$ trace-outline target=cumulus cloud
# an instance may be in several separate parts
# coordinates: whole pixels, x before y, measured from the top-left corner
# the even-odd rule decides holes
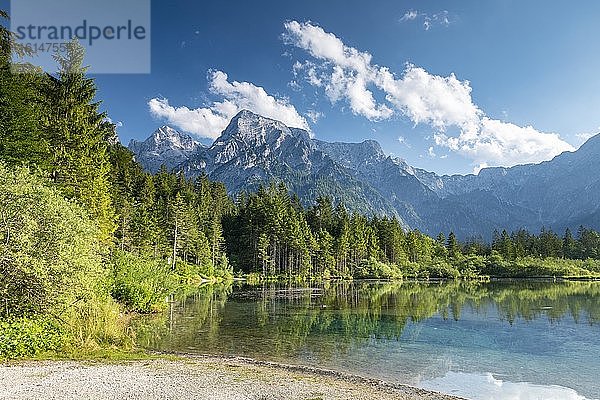
[[[205,138],[216,139],[232,118],[242,109],[247,109],[263,116],[281,121],[289,126],[310,130],[307,120],[297,112],[295,108],[287,99],[274,97],[268,94],[263,88],[248,82],[229,81],[227,74],[221,71],[212,71],[209,76],[209,88],[212,93],[218,96],[224,100],[213,102],[210,106],[191,109],[185,106],[176,107],[171,105],[168,99],[162,98],[153,98],[148,103],[150,111],[155,117],[165,120],[169,123],[185,131]]]
[[[285,24],[287,32],[284,36],[285,40],[309,52],[314,58],[331,63],[332,72],[326,76],[319,76],[315,64],[311,62],[295,64],[295,71],[304,68],[307,72],[308,81],[314,86],[319,87],[323,86],[328,97],[334,103],[343,99],[347,100],[353,113],[364,116],[372,120],[389,118],[394,112],[386,104],[377,104],[371,91],[367,86],[374,78],[374,71],[371,65],[371,55],[365,52],[361,52],[351,47],[345,46],[343,42],[333,34],[325,32],[322,28],[308,23],[301,24],[296,21],[290,21]]]
[[[284,39],[288,43],[306,51],[313,59],[303,62],[297,62],[294,66],[295,75],[304,70],[306,81],[314,87],[322,88],[331,102],[346,101],[354,114],[363,116],[371,120],[387,119],[398,113],[407,117],[415,124],[426,124],[434,128],[436,145],[445,147],[470,158],[475,165],[511,166],[520,163],[537,162],[549,159],[563,151],[574,150],[572,146],[561,139],[558,134],[540,132],[530,126],[524,127],[490,118],[474,103],[471,95],[472,89],[469,81],[458,79],[453,73],[445,77],[432,74],[422,68],[408,63],[399,77],[388,68],[373,63],[371,54],[346,45],[338,37],[309,22],[288,21],[285,25]],[[374,89],[383,94],[384,100],[375,101]]]
[[[471,96],[471,88],[468,81],[459,81],[453,73],[447,77],[432,75],[422,68],[416,67],[412,64],[408,64],[400,80],[390,72],[388,68],[379,67],[376,76],[375,84],[386,93],[386,100],[411,119],[415,124],[426,123],[440,130],[444,130],[449,126],[456,126],[469,131],[475,129],[482,112],[473,102]]]
[[[539,132],[531,126],[522,127],[514,124],[483,117],[478,130],[473,132],[469,131],[462,131],[457,137],[450,137],[443,133],[434,134],[436,144],[447,147],[452,150],[466,155],[479,164],[478,170],[491,164],[508,166],[517,164],[538,162],[551,159],[562,152],[574,150],[573,146],[563,141],[558,134]]]
[[[170,124],[182,130],[196,135],[200,137],[215,139],[226,126],[229,120],[235,113],[224,112],[218,110],[215,103],[212,107],[191,109],[185,106],[175,107],[170,105],[169,100],[164,98],[153,98],[148,103],[151,112],[155,117],[166,120]],[[233,109],[237,109],[233,104]]]

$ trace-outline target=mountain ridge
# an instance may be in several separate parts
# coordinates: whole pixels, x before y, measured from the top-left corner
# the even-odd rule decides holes
[[[154,173],[161,161],[170,169],[182,170],[190,178],[205,173],[212,179],[224,182],[232,195],[273,181],[285,183],[305,204],[311,204],[318,195],[329,196],[336,202],[343,202],[351,210],[369,214],[385,215],[398,218],[405,228],[418,229],[431,235],[453,231],[461,238],[478,237],[489,239],[494,229],[514,230],[523,228],[535,231],[543,227],[559,230],[574,226],[579,221],[591,220],[594,228],[600,228],[600,192],[600,178],[595,178],[600,162],[600,136],[592,137],[576,151],[563,153],[548,161],[511,167],[495,167],[482,169],[477,175],[441,175],[411,166],[399,158],[386,155],[377,141],[369,139],[358,143],[330,142],[314,139],[305,130],[289,127],[278,121],[244,110],[238,113],[211,146],[204,147],[187,135],[170,131],[162,140],[167,144],[156,143],[160,128],[144,142],[131,141],[129,148],[144,167]]]

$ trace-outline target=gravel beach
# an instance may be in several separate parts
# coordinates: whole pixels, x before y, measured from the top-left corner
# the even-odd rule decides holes
[[[417,399],[440,400],[449,400],[457,398],[406,386],[386,383],[331,371],[263,362],[242,358],[202,357],[184,357],[176,360],[160,359],[122,362],[116,363],[61,361],[23,362],[0,365],[0,399],[171,399],[176,400],[199,399],[253,400],[282,399],[298,400],[337,399],[388,399],[411,400]]]

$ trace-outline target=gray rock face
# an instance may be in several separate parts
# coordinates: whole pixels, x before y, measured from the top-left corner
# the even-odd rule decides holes
[[[179,132],[172,128],[167,126],[163,126],[158,129],[148,138],[142,142],[131,140],[128,147],[136,156],[137,161],[146,169],[154,173],[158,171],[163,164],[169,169],[173,169],[188,159],[193,154],[202,149],[202,145],[190,136]]]
[[[189,178],[205,173],[212,179],[224,182],[232,194],[274,182],[283,182],[306,204],[312,204],[317,196],[326,195],[343,202],[351,209],[362,213],[395,216],[406,226],[431,234],[453,231],[461,238],[478,237],[488,239],[495,228],[511,230],[524,228],[535,231],[543,227],[561,230],[581,224],[600,229],[600,136],[592,138],[577,151],[564,153],[549,162],[504,168],[486,168],[477,175],[440,176],[411,166],[401,159],[387,156],[376,141],[368,140],[361,143],[332,143],[311,139],[309,133],[301,129],[287,127],[283,123],[242,110],[209,148],[203,147],[189,137],[167,127],[160,128],[144,142],[132,141],[129,147],[145,168],[154,172],[163,164],[172,169],[183,170]]]
[[[335,201],[341,201],[353,210],[370,215],[389,215],[401,219],[392,203],[370,185],[355,178],[351,170],[338,163],[320,149],[307,132],[301,129],[287,127],[283,123],[254,114],[248,111],[240,111],[210,148],[199,148],[185,160],[175,165],[174,169],[183,170],[187,176],[192,178],[204,173],[214,180],[224,182],[231,194],[255,190],[261,185],[282,182],[297,195],[304,204],[312,204],[317,196],[329,196]]]

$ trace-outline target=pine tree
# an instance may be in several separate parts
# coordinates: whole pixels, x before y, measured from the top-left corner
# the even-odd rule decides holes
[[[577,257],[577,244],[572,234],[571,229],[567,228],[564,235],[563,240],[563,257],[569,259],[573,259]]]
[[[458,243],[456,236],[454,232],[450,232],[450,233],[447,240],[447,246],[448,255],[454,260],[456,260],[460,258],[461,253],[460,246]]]
[[[503,230],[500,236],[499,240],[497,244],[497,251],[506,259],[514,259],[514,249],[512,241],[506,230]]]
[[[43,111],[41,106],[42,98],[40,89],[47,78],[38,69],[30,68],[26,65],[12,63],[12,55],[32,54],[13,40],[13,34],[0,24],[0,159],[7,163],[12,165],[47,166],[51,153],[46,139],[42,134],[39,118]],[[8,14],[0,9],[0,19],[8,19]]]
[[[106,122],[106,114],[99,112],[99,103],[95,102],[96,88],[93,80],[85,76],[86,69],[83,65],[84,51],[82,46],[74,41],[67,45],[66,55],[58,54],[54,56],[59,65],[58,76],[49,76],[43,88],[43,99],[46,110],[41,119],[45,136],[51,149],[52,158],[50,172],[53,181],[60,186],[66,196],[76,199],[86,206],[99,223],[104,241],[108,241],[115,228],[114,213],[111,201],[109,180],[110,164],[107,152],[109,140],[115,137],[114,125]]]

